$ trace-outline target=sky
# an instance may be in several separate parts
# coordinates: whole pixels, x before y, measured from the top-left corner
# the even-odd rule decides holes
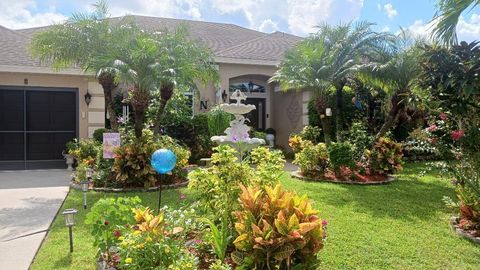
[[[376,30],[397,33],[401,27],[407,29],[417,35],[428,35],[434,25],[431,21],[435,13],[435,7],[437,0],[109,0],[110,16],[120,16],[130,14],[230,23],[265,32],[281,31],[301,36],[306,36],[310,33],[315,32],[315,26],[325,22],[332,24],[360,20],[365,20],[375,23]],[[96,0],[0,0],[0,25],[13,29],[17,29],[48,25],[55,22],[61,22],[68,18],[73,12],[86,12],[92,9],[92,5]],[[457,27],[457,33],[460,40],[472,41],[480,38],[480,7],[476,7],[463,14]]]

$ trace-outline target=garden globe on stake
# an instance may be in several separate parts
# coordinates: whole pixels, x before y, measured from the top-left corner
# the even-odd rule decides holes
[[[152,166],[155,170],[157,172],[161,175],[161,179],[159,185],[158,212],[160,209],[161,200],[162,186],[162,182],[164,179],[165,174],[169,173],[175,168],[176,162],[176,157],[174,153],[170,150],[166,149],[160,149],[155,151],[152,155],[151,160],[151,164]]]

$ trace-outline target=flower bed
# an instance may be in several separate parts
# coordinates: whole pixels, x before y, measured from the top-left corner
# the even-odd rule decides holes
[[[344,179],[340,179],[336,178],[334,173],[330,172],[325,173],[323,177],[312,177],[306,176],[300,171],[294,171],[290,173],[292,177],[306,181],[318,181],[336,183],[344,184],[361,185],[374,185],[387,184],[395,180],[395,176],[391,175],[362,175],[357,172],[355,174],[355,180]]]
[[[477,244],[480,244],[480,232],[478,231],[471,231],[465,230],[461,228],[460,223],[461,221],[459,217],[452,217],[450,221],[450,224],[455,233],[460,236],[473,242]]]
[[[112,188],[96,187],[90,186],[89,189],[94,191],[101,192],[114,192],[112,193],[119,192],[154,192],[159,190],[160,186],[156,186],[147,188]],[[178,183],[162,185],[162,190],[167,189],[176,189],[188,186],[189,182],[188,180]],[[81,185],[75,182],[71,182],[70,187],[77,190],[82,190],[82,189]]]

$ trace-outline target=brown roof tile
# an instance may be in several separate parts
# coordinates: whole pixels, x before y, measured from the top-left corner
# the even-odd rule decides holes
[[[302,38],[281,32],[269,34],[249,29],[232,24],[218,23],[199,21],[165,18],[143,16],[133,15],[135,21],[144,29],[150,31],[160,31],[165,29],[172,30],[181,25],[186,26],[192,39],[203,43],[211,49],[215,56],[224,58],[257,60],[280,61],[285,51],[295,45]],[[28,50],[28,44],[31,37],[37,33],[46,30],[48,26],[41,27],[17,30],[11,30],[0,26],[0,65],[36,66],[40,66],[39,61],[32,59]],[[112,20],[117,20],[120,18],[112,18]]]

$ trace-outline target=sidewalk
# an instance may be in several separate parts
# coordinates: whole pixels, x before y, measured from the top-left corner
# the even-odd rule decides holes
[[[0,172],[0,269],[17,270],[28,269],[49,227],[68,192],[69,178],[71,172],[64,170],[50,170],[48,171],[28,171]]]

